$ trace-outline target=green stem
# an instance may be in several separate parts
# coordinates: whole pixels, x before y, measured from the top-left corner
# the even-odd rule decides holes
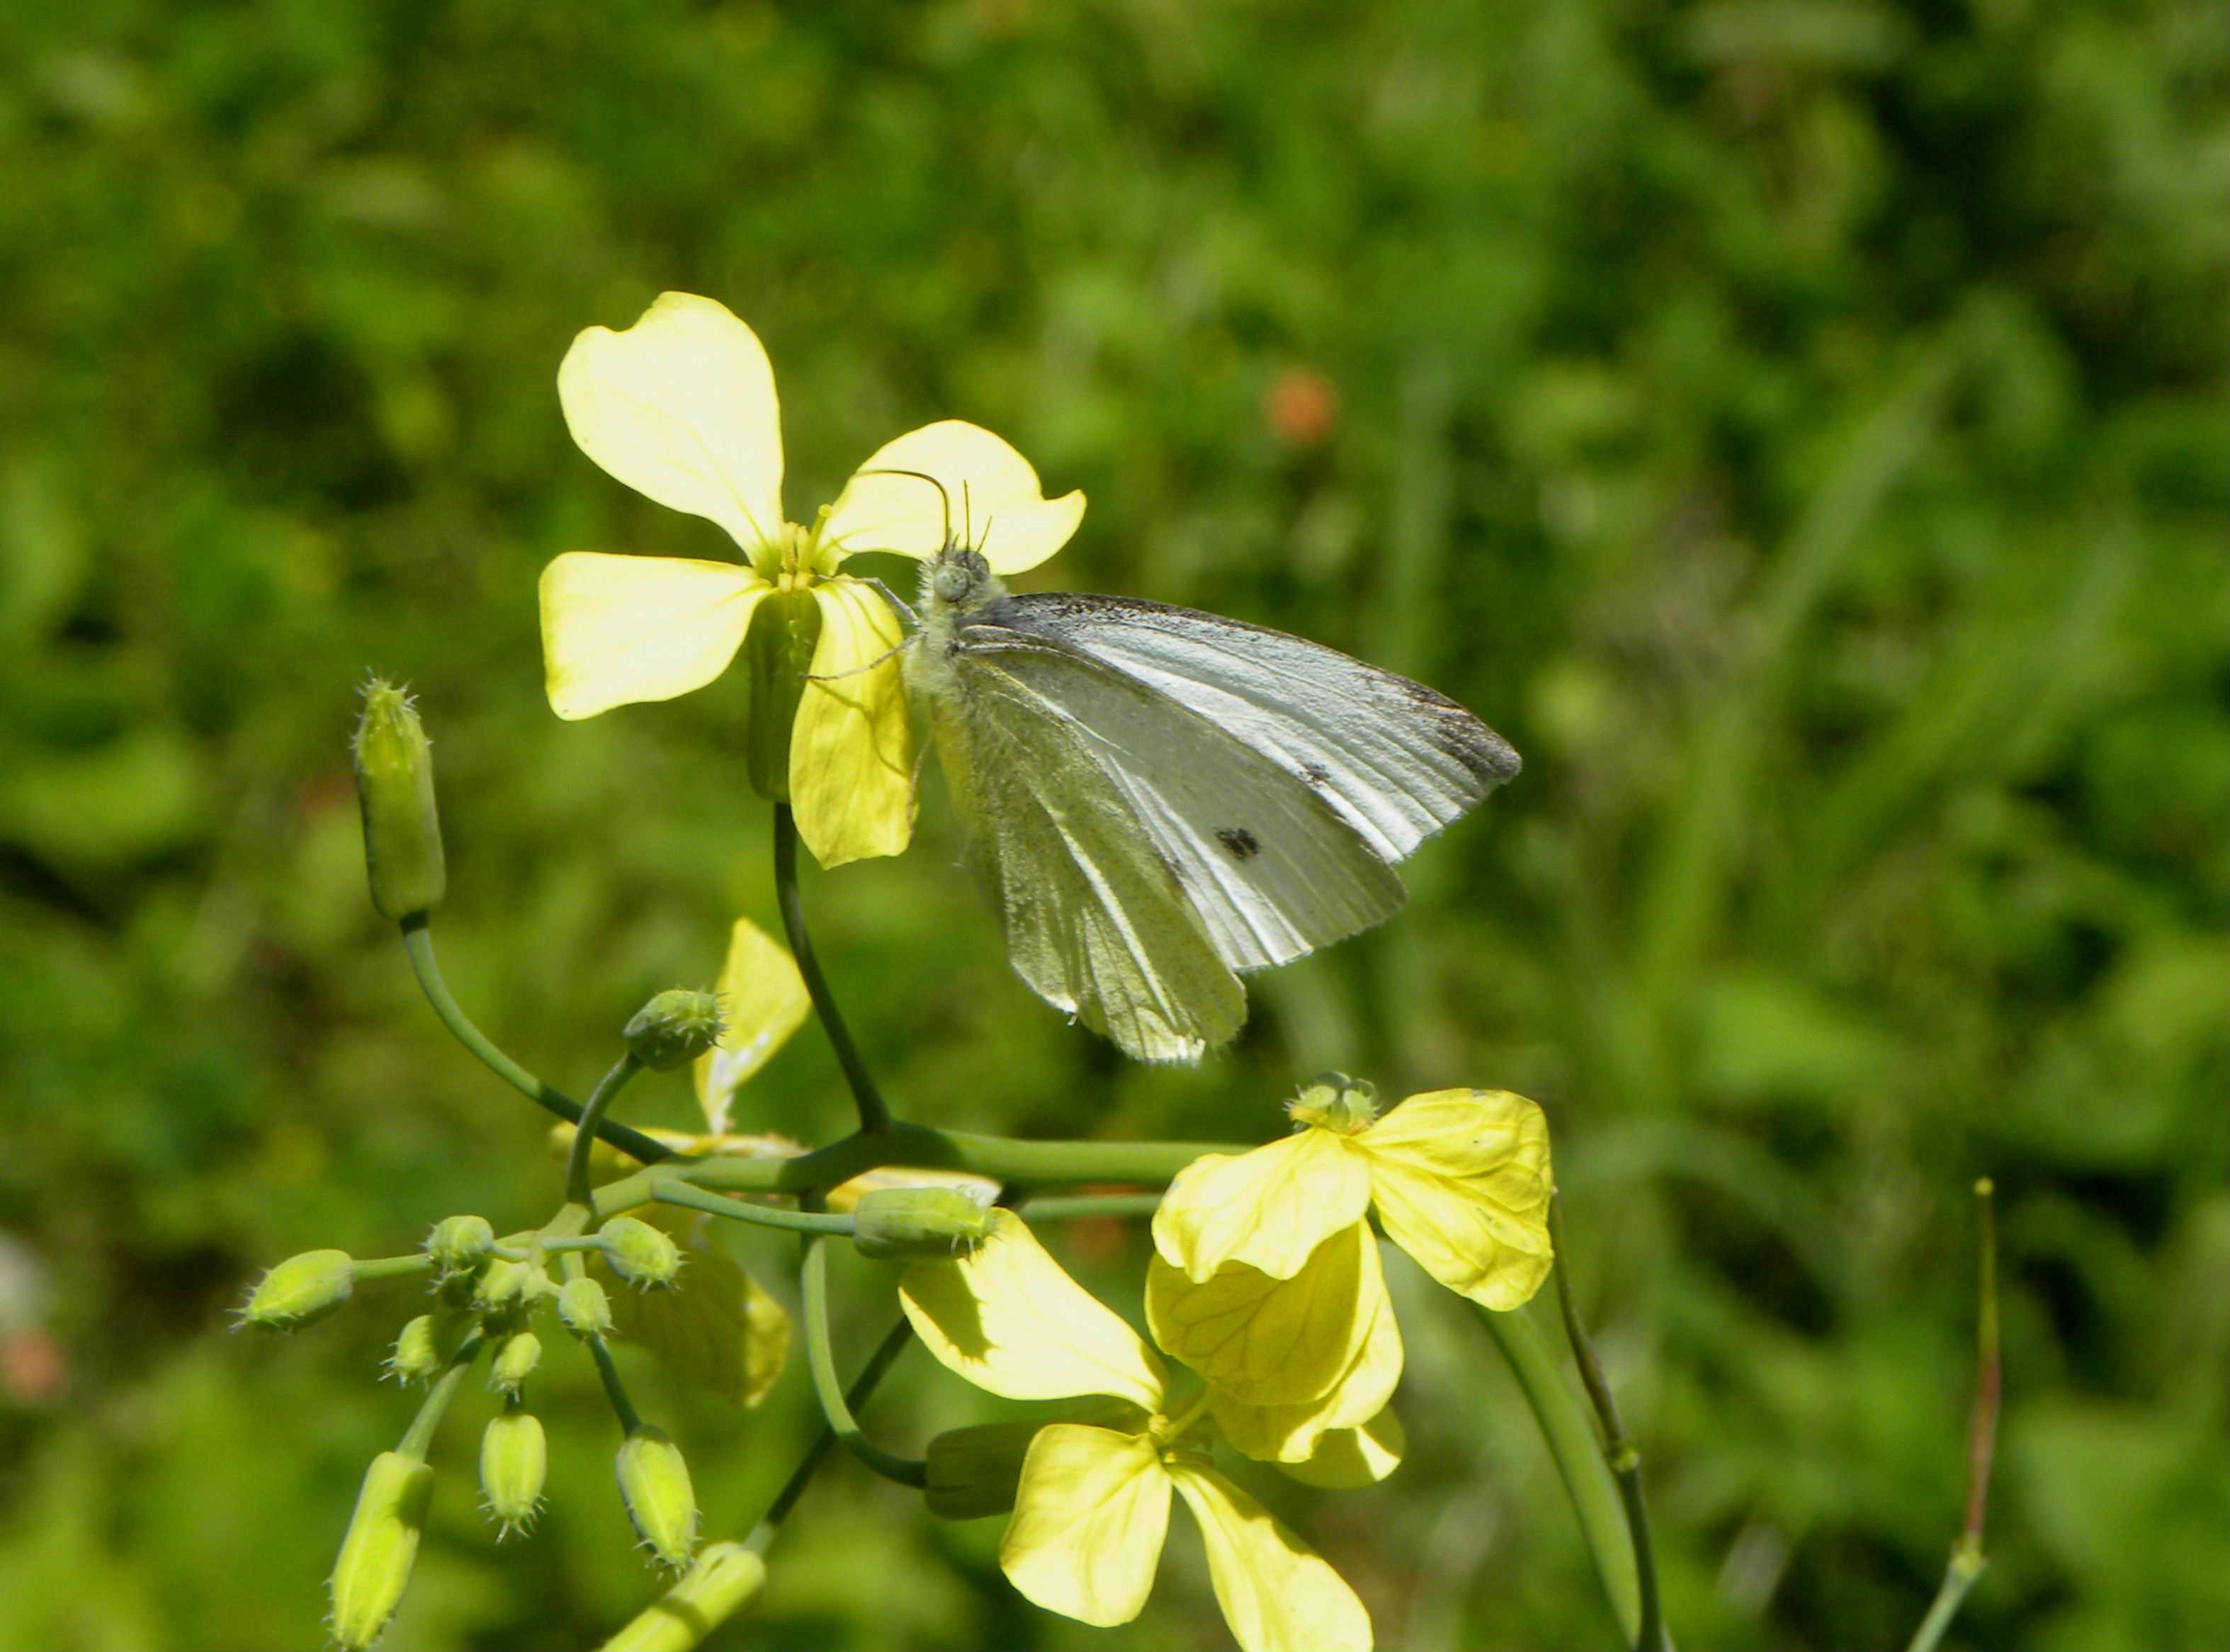
[[[1579,1315],[1572,1288],[1560,1197],[1552,1191],[1548,1216],[1558,1300],[1567,1338],[1584,1386],[1602,1428],[1602,1457],[1616,1481],[1628,1529],[1637,1584],[1638,1621],[1633,1642],[1638,1652],[1670,1652],[1661,1609],[1649,1520],[1640,1481],[1640,1455],[1624,1431],[1614,1397]]]
[[[433,1265],[433,1258],[421,1251],[409,1255],[354,1262],[351,1268],[353,1281],[358,1283],[420,1274],[430,1270]]]
[[[640,1060],[630,1051],[623,1054],[595,1087],[577,1122],[568,1158],[565,1183],[568,1203],[587,1207],[593,1197],[589,1170],[594,1141],[615,1097],[641,1068]]]
[[[828,1238],[816,1236],[807,1240],[802,1267],[802,1304],[809,1365],[815,1392],[829,1426],[838,1441],[875,1473],[902,1484],[918,1488],[925,1485],[926,1463],[887,1453],[866,1437],[852,1413],[836,1373],[829,1329],[827,1297]]]
[[[835,1430],[824,1424],[796,1469],[744,1541],[747,1547],[762,1555],[771,1544],[781,1524],[796,1503],[837,1439]],[[865,1404],[912,1338],[911,1324],[902,1317],[883,1339],[845,1396],[848,1410],[855,1410]]]
[[[1974,1186],[1979,1206],[1979,1260],[1976,1391],[1970,1415],[1968,1449],[1969,1489],[1963,1528],[1953,1546],[1943,1581],[1909,1646],[1908,1652],[1932,1652],[1986,1565],[1983,1532],[2002,1388],[1997,1293],[1993,1181],[1984,1177]]]
[[[571,1098],[525,1070],[491,1042],[470,1021],[447,987],[437,966],[426,913],[420,913],[402,921],[401,934],[418,982],[438,1017],[466,1049],[499,1077],[551,1113],[577,1126],[583,1108]],[[600,1125],[596,1133],[616,1148],[647,1165],[673,1157],[671,1150],[626,1126],[608,1120]]]
[[[1027,1198],[1020,1209],[1030,1221],[1086,1219],[1102,1217],[1131,1218],[1152,1216],[1157,1210],[1164,1195],[1157,1193]]]
[[[1497,1312],[1482,1308],[1479,1314],[1506,1361],[1539,1427],[1573,1507],[1605,1595],[1629,1646],[1638,1642],[1640,1618],[1636,1568],[1618,1494],[1589,1422],[1556,1370],[1545,1344],[1524,1311]]]
[[[853,1094],[860,1116],[861,1132],[871,1135],[886,1133],[893,1124],[889,1110],[851,1037],[822,974],[805,924],[797,880],[798,831],[789,803],[775,804],[775,878],[778,904],[790,947],[815,1010],[831,1043]]]
[[[631,1436],[641,1427],[641,1418],[628,1398],[609,1348],[602,1337],[592,1336],[587,1339],[587,1345],[596,1365],[609,1399],[625,1435]]]
[[[718,1194],[702,1192],[686,1184],[670,1179],[658,1181],[650,1193],[654,1201],[689,1208],[755,1225],[813,1234],[849,1236],[854,1230],[854,1218],[848,1215],[808,1211],[796,1211],[751,1204]]]
[[[397,1454],[423,1462],[437,1428],[463,1378],[482,1347],[482,1336],[476,1331],[460,1345],[448,1367],[432,1386],[396,1448]]]

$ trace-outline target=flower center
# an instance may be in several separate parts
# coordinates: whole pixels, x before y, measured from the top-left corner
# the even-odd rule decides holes
[[[1377,1115],[1376,1086],[1337,1072],[1328,1072],[1312,1081],[1288,1107],[1289,1114],[1298,1125],[1316,1126],[1350,1135],[1359,1133],[1374,1122]]]
[[[775,567],[768,571],[771,582],[781,590],[802,590],[809,586],[815,578],[814,535],[809,529],[794,523],[784,523],[773,546]]]

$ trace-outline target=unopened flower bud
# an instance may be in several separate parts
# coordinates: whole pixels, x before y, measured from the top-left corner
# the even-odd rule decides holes
[[[749,725],[745,745],[747,778],[755,791],[772,802],[787,802],[790,797],[790,760],[792,733],[822,627],[819,603],[809,589],[772,592],[761,600],[751,618],[744,650],[748,674]]]
[[[526,1379],[538,1365],[542,1350],[538,1338],[532,1332],[521,1331],[504,1339],[492,1363],[489,1381],[491,1389],[517,1398]]]
[[[961,1191],[941,1187],[877,1189],[862,1195],[855,1209],[854,1242],[860,1255],[874,1258],[947,1258],[970,1251],[989,1236],[993,1223],[990,1211]]]
[[[1008,1513],[1014,1507],[1024,1457],[1041,1423],[1015,1420],[948,1430],[931,1439],[926,1450],[925,1500],[931,1512],[944,1519],[969,1520]]]
[[[537,1417],[525,1410],[512,1409],[492,1418],[483,1432],[480,1458],[480,1480],[487,1512],[500,1524],[499,1537],[530,1528],[540,1507],[547,1474],[547,1448],[544,1428]]]
[[[429,744],[414,705],[403,691],[375,677],[365,686],[363,711],[353,741],[370,885],[374,905],[385,916],[397,920],[432,911],[442,900],[446,885],[444,854],[436,808]]]
[[[302,1253],[276,1264],[263,1275],[242,1313],[242,1322],[265,1329],[292,1330],[326,1317],[349,1300],[354,1282],[354,1262],[346,1252],[328,1249]]]
[[[667,1234],[635,1217],[618,1216],[603,1224],[597,1236],[604,1255],[615,1271],[630,1282],[644,1287],[670,1285],[678,1274],[682,1261],[678,1247]]]
[[[486,1218],[474,1215],[460,1215],[443,1219],[432,1229],[423,1247],[442,1274],[471,1269],[490,1255],[496,1239],[492,1227]]]
[[[671,989],[656,994],[628,1021],[622,1035],[628,1050],[642,1066],[654,1071],[671,1071],[697,1058],[716,1044],[724,1030],[719,1002],[712,994],[685,989]]]
[[[572,1334],[583,1339],[603,1338],[611,1335],[613,1320],[607,1294],[600,1282],[584,1274],[567,1281],[559,1289],[557,1306],[559,1320]]]
[[[624,1441],[616,1458],[617,1478],[624,1505],[639,1537],[659,1563],[677,1570],[687,1563],[698,1536],[699,1513],[686,1464],[679,1449],[663,1431],[651,1426],[639,1424]]]
[[[706,1547],[667,1593],[605,1642],[603,1652],[692,1652],[710,1633],[757,1597],[765,1582],[766,1570],[761,1557],[738,1542],[722,1542]]]
[[[531,1298],[533,1273],[528,1264],[495,1257],[486,1265],[474,1283],[472,1300],[483,1312],[498,1313],[524,1306]]]
[[[385,1363],[388,1373],[403,1384],[429,1382],[444,1368],[447,1360],[439,1345],[435,1315],[423,1313],[407,1322],[401,1331]]]
[[[367,1472],[331,1579],[332,1628],[335,1641],[351,1652],[371,1646],[392,1616],[409,1582],[431,1494],[432,1468],[419,1459],[390,1450],[376,1456]]]

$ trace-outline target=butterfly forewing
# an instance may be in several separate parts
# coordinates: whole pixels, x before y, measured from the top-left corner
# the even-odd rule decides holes
[[[1478,718],[1432,689],[1304,639],[1217,616],[1135,599],[1063,593],[1007,597],[995,610],[1002,625],[1056,639],[1170,696],[1313,787],[1389,862],[1406,857],[1420,841],[1460,816],[1520,769],[1517,753]]]

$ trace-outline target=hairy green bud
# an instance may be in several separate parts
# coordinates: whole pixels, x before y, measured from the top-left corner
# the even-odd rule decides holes
[[[604,1223],[596,1236],[609,1265],[624,1279],[641,1287],[672,1285],[683,1261],[674,1242],[667,1234],[635,1217],[618,1216]]]
[[[525,1381],[539,1363],[542,1349],[538,1338],[532,1332],[520,1331],[505,1339],[492,1362],[489,1380],[490,1389],[517,1398]]]
[[[499,1525],[499,1538],[531,1528],[541,1504],[547,1475],[547,1448],[544,1427],[535,1415],[512,1408],[490,1420],[483,1433],[480,1457],[480,1474],[486,1510]]]
[[[383,915],[397,920],[431,911],[441,903],[447,887],[444,853],[436,808],[429,743],[413,703],[403,690],[374,676],[364,687],[363,712],[353,739],[354,764],[358,786],[370,887],[374,904]]]
[[[474,1285],[472,1300],[483,1313],[498,1314],[525,1307],[535,1294],[536,1272],[528,1263],[494,1258],[483,1268]]]
[[[385,1364],[387,1372],[403,1384],[429,1382],[445,1367],[447,1361],[439,1342],[435,1315],[423,1313],[407,1322],[399,1333]]]
[[[423,1248],[443,1274],[474,1268],[490,1255],[496,1239],[492,1226],[486,1218],[474,1215],[460,1215],[443,1219],[430,1230]]]
[[[932,1438],[926,1448],[925,1500],[931,1513],[948,1520],[970,1520],[1009,1513],[1014,1507],[1025,1455],[1042,1423],[1012,1420],[949,1430]]]
[[[608,1296],[600,1282],[584,1274],[567,1281],[559,1289],[557,1305],[558,1317],[570,1333],[584,1339],[609,1337],[614,1327]]]
[[[745,774],[755,791],[772,802],[787,802],[790,797],[789,771],[792,733],[823,623],[819,604],[810,589],[772,592],[763,598],[751,618],[744,651],[749,682]]]
[[[331,1579],[332,1629],[338,1644],[351,1652],[370,1647],[386,1626],[408,1585],[430,1499],[434,1473],[423,1461],[390,1450],[377,1456],[368,1469]]]
[[[761,1557],[738,1542],[722,1542],[707,1546],[667,1593],[606,1641],[603,1652],[692,1652],[711,1632],[754,1599],[764,1586],[767,1571]]]
[[[616,1457],[617,1481],[626,1509],[640,1539],[658,1562],[677,1571],[687,1563],[697,1539],[699,1513],[686,1464],[679,1449],[663,1431],[648,1425],[638,1425],[625,1440]]]
[[[354,1262],[345,1251],[328,1249],[302,1253],[281,1262],[265,1273],[242,1312],[242,1322],[267,1330],[293,1330],[328,1316],[349,1300],[354,1283]]]
[[[628,1023],[622,1036],[628,1050],[642,1066],[654,1071],[667,1071],[684,1066],[716,1045],[724,1029],[719,1002],[712,994],[685,989],[670,989],[655,994]]]
[[[960,1190],[942,1187],[876,1189],[861,1196],[854,1210],[854,1243],[860,1255],[879,1259],[948,1258],[971,1251],[990,1235],[992,1222],[990,1211]]]

